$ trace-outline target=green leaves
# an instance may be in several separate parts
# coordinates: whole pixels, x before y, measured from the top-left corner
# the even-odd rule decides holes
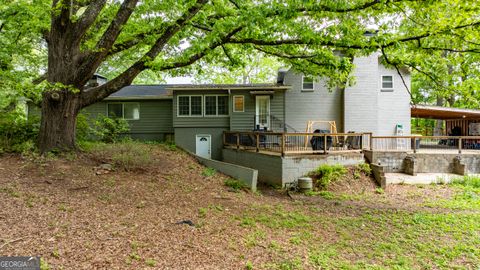
[[[471,106],[478,105],[476,90],[479,80],[478,55],[480,51],[479,37],[480,9],[478,1],[441,0],[437,1],[403,0],[380,1],[370,0],[347,0],[303,1],[294,0],[276,1],[243,1],[213,0],[208,3],[187,23],[167,41],[156,56],[149,59],[145,66],[149,71],[141,72],[137,81],[156,82],[169,75],[184,75],[199,74],[199,81],[214,81],[219,79],[200,74],[198,70],[223,73],[220,81],[238,81],[251,62],[262,62],[264,56],[270,64],[260,63],[266,72],[274,74],[273,69],[279,66],[278,61],[306,73],[327,78],[327,85],[332,88],[354,83],[350,76],[353,57],[378,52],[382,47],[393,65],[409,68],[413,73],[414,95],[421,101],[427,102],[422,93],[428,90],[429,94],[447,96],[455,95],[462,105]],[[42,87],[25,87],[26,83],[47,71],[48,32],[51,28],[50,17],[58,15],[55,10],[70,9],[70,4],[60,3],[52,9],[50,0],[18,0],[0,4],[0,89],[20,94],[22,88],[28,88],[38,92]],[[195,4],[195,0],[145,0],[137,4],[130,18],[124,25],[107,58],[102,60],[98,69],[112,80],[140,60],[146,60],[145,55],[173,22],[180,18]],[[95,52],[95,46],[118,12],[120,3],[114,1],[106,4],[81,40],[79,55]],[[71,24],[79,23],[91,2],[73,1],[69,19]]]

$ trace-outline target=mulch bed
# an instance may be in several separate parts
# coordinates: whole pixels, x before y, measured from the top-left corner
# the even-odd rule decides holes
[[[240,226],[237,218],[247,210],[260,205],[280,205],[293,208],[292,200],[282,191],[264,188],[262,196],[248,192],[231,193],[223,183],[227,177],[220,174],[208,177],[202,175],[203,167],[187,154],[180,151],[172,151],[155,145],[154,154],[155,162],[144,170],[135,172],[115,171],[97,174],[98,160],[92,160],[87,154],[79,154],[75,159],[69,158],[44,159],[7,155],[0,157],[0,254],[7,256],[22,256],[37,255],[42,257],[52,269],[244,269],[246,257],[254,261],[257,266],[275,259],[272,254],[259,247],[251,249],[242,244],[248,230]],[[338,193],[375,193],[376,184],[368,176],[357,180],[352,178],[331,185],[330,191]],[[298,195],[297,199],[337,214],[359,211],[347,205],[317,197]],[[389,200],[392,205],[404,203],[408,189],[402,186],[391,190],[393,195]],[[279,242],[289,242],[287,236],[273,232]],[[201,208],[206,214],[200,213]]]

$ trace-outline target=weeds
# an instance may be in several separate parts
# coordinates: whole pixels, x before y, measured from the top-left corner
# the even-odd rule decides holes
[[[215,175],[216,174],[216,170],[212,168],[206,168],[202,171],[202,175],[206,177],[210,177]]]
[[[227,179],[224,181],[224,185],[231,188],[235,190],[241,190],[247,188],[247,185],[240,181],[235,179]]]
[[[355,171],[362,173],[367,176],[370,176],[372,172],[370,165],[366,163],[360,163],[355,166]]]
[[[88,152],[96,159],[104,163],[112,163],[116,167],[126,171],[142,170],[151,165],[153,162],[151,147],[143,143],[127,140],[117,143],[107,144],[97,143],[89,146]]]
[[[201,218],[205,218],[208,212],[208,208],[199,208],[198,211],[198,216]]]
[[[318,188],[324,189],[328,188],[329,184],[333,182],[337,181],[347,174],[347,170],[344,166],[339,164],[332,165],[326,164],[320,165],[317,169],[310,173],[309,172],[309,176],[313,177],[315,180],[315,186]]]
[[[451,182],[451,184],[456,185],[467,187],[476,188],[480,188],[480,177],[474,176],[462,176],[464,177],[454,178]]]
[[[149,259],[151,258],[147,259],[146,258],[145,262],[147,266],[151,267],[155,267],[157,263],[154,259]]]
[[[319,196],[325,198],[323,199],[331,200],[335,198],[335,196],[332,192],[326,191],[309,191],[305,193],[305,195],[310,196]]]

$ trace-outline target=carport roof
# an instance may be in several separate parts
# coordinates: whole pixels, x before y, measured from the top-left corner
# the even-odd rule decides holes
[[[421,105],[411,105],[411,116],[417,118],[440,119],[440,120],[459,119],[480,119],[480,110],[471,109],[455,108],[443,107],[439,106]]]

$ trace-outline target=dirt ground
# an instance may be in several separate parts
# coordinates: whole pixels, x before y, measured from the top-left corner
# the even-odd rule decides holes
[[[263,187],[259,193],[244,192],[234,192],[223,184],[227,177],[217,173],[212,176],[206,176],[205,169],[187,154],[178,150],[174,151],[156,145],[154,152],[154,162],[142,171],[107,171],[99,169],[100,162],[83,153],[74,157],[52,158],[24,157],[17,155],[0,156],[0,255],[40,255],[45,263],[45,269],[295,269],[312,269],[321,267],[309,263],[308,258],[311,250],[308,245],[298,245],[292,240],[296,232],[306,232],[305,228],[297,226],[306,220],[292,216],[296,224],[279,223],[276,227],[264,221],[263,225],[249,225],[249,216],[267,209],[280,209],[289,215],[298,211],[307,215],[313,206],[316,210],[313,220],[334,216],[348,217],[361,215],[370,209],[404,209],[426,208],[418,203],[427,197],[450,198],[452,191],[446,187],[433,189],[404,186],[393,186],[384,194],[379,194],[377,187],[368,177],[358,181],[348,181],[332,186],[331,190],[339,199],[326,199],[320,196],[306,196],[295,193],[291,198],[281,191]],[[334,230],[312,229],[306,236],[333,242],[339,237]],[[280,264],[281,260],[299,257],[300,263]]]

